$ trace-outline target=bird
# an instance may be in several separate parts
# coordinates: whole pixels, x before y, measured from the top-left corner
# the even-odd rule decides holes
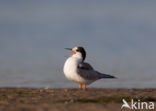
[[[73,48],[64,48],[67,50],[73,51],[74,53],[66,56],[68,57],[64,64],[63,70],[64,74],[67,79],[77,83],[79,84],[79,88],[81,89],[82,88],[84,92],[86,89],[86,85],[88,85],[97,80],[104,78],[115,78],[117,77],[108,74],[104,74],[97,71],[92,67],[89,63],[85,62],[86,57],[86,53],[85,49],[81,46],[77,46]]]

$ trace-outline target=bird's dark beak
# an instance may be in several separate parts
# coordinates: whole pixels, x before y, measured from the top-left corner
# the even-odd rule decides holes
[[[66,50],[73,51],[74,53],[74,54],[67,55],[67,57],[72,56],[76,53],[72,50],[74,49],[70,48],[65,48]]]
[[[64,49],[72,51],[72,49],[70,48],[66,48]]]

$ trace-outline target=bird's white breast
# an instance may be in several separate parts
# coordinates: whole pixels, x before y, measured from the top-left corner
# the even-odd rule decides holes
[[[65,75],[68,79],[78,83],[83,83],[84,81],[84,79],[77,74],[77,68],[78,64],[83,60],[75,57],[69,57],[66,61],[64,65],[64,69],[63,70]]]

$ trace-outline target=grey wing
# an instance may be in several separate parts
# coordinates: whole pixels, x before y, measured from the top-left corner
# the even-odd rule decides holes
[[[117,78],[113,76],[108,74],[103,74],[99,72],[94,70],[92,66],[88,63],[80,63],[78,66],[77,71],[80,76],[88,80],[95,80],[103,78]]]
[[[95,80],[99,79],[99,75],[97,71],[94,70],[92,66],[88,63],[80,63],[77,70],[78,74],[85,79],[90,80]]]
[[[89,63],[83,62],[84,63],[80,63],[78,66],[78,68],[88,70],[93,70],[93,68]]]

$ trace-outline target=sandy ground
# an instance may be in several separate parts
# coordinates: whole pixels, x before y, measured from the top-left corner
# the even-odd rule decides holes
[[[156,111],[156,89],[97,89],[93,88],[87,89],[85,93],[81,90],[77,89],[41,89],[21,88],[0,88],[0,111],[133,111],[126,108],[125,108],[121,110],[122,100],[123,98],[130,102],[131,98],[135,99],[136,100],[140,99],[140,101],[145,101],[149,102],[150,101],[154,101],[155,103],[155,109],[153,110],[141,110],[144,111]]]

